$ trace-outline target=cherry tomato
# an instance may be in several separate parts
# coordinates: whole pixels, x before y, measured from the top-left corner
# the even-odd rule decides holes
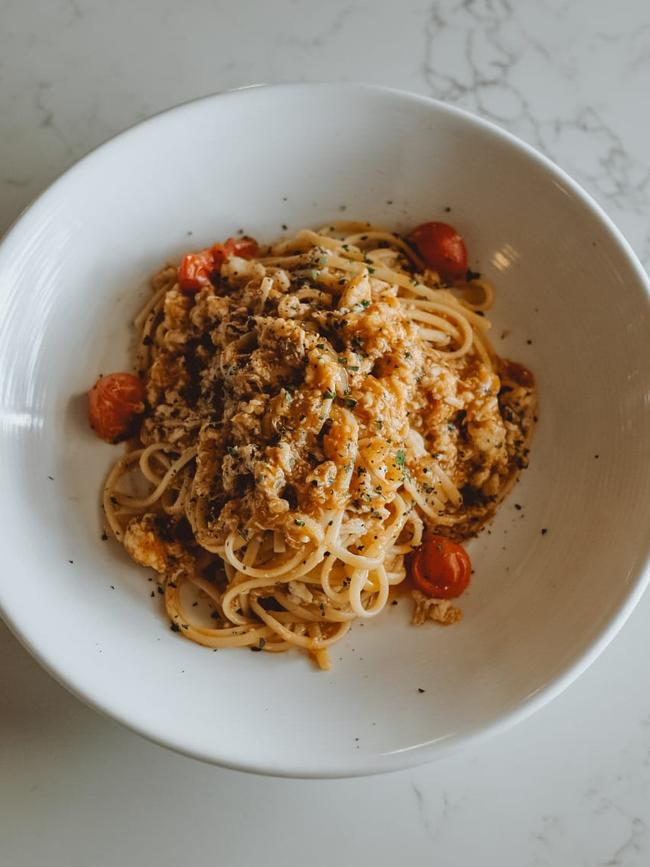
[[[214,244],[211,248],[188,254],[182,260],[178,273],[179,286],[182,291],[194,292],[211,283],[211,278],[214,272],[219,270],[227,258],[233,255],[246,259],[254,258],[259,253],[259,246],[255,240],[247,236],[238,239],[228,238],[225,243]]]
[[[410,563],[410,573],[415,586],[429,597],[446,599],[455,598],[463,594],[469,583],[472,568],[470,558],[462,546],[443,536],[434,535],[425,539],[422,545],[413,554]]]
[[[215,268],[213,250],[206,249],[195,253],[190,253],[184,256],[178,271],[179,288],[184,291],[197,291],[203,286],[210,285],[210,277]]]
[[[535,378],[533,373],[523,365],[517,362],[511,361],[504,361],[503,372],[504,377],[509,379],[521,386],[527,388],[532,388],[535,383]]]
[[[255,258],[259,253],[259,246],[256,240],[248,236],[244,236],[238,239],[232,238],[228,238],[225,244],[226,250],[231,254],[246,259]]]
[[[415,228],[410,234],[408,239],[417,250],[427,266],[437,271],[445,281],[451,282],[465,276],[468,269],[468,259],[466,247],[462,236],[450,225],[440,222],[427,222]]]
[[[130,373],[114,373],[99,378],[88,394],[88,413],[90,424],[99,437],[110,443],[116,443],[128,436],[135,418],[145,410],[143,382],[136,376]]]

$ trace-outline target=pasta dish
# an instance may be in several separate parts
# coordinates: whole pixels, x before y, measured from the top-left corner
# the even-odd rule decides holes
[[[413,622],[455,623],[461,615],[455,600],[467,586],[472,566],[462,544],[487,522],[528,458],[527,442],[535,414],[535,379],[525,367],[497,357],[487,338],[493,290],[489,282],[468,269],[464,240],[446,223],[426,223],[405,238],[364,223],[337,223],[265,246],[243,236],[185,256],[180,264],[166,266],[152,279],[153,295],[136,319],[138,339],[136,372],[101,376],[89,394],[89,418],[98,435],[112,442],[127,440],[127,448],[107,477],[103,497],[106,529],[138,564],[155,569],[173,631],[213,649],[239,646],[272,653],[302,647],[322,669],[330,666],[328,649],[345,635],[354,621],[374,617],[385,609],[399,584],[408,589],[414,601]]]

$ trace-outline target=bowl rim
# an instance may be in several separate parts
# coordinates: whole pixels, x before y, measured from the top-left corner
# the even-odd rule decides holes
[[[81,683],[50,660],[46,650],[24,631],[0,594],[0,615],[15,637],[55,680],[86,705],[154,743],[195,759],[226,768],[250,773],[289,778],[348,778],[396,771],[427,763],[506,731],[557,697],[597,659],[621,629],[638,603],[650,582],[650,541],[626,594],[607,624],[578,657],[566,665],[564,671],[535,691],[516,707],[504,713],[487,725],[480,725],[474,730],[456,734],[395,750],[323,761],[316,757],[307,765],[281,761],[251,762],[233,759],[219,750],[218,744],[210,751],[184,743],[182,736],[171,738],[155,732],[155,723],[149,727],[142,725],[123,708],[115,709],[90,695]],[[629,243],[602,207],[566,172],[552,160],[524,141],[496,124],[469,111],[428,96],[386,86],[356,82],[317,81],[312,82],[269,84],[253,84],[202,95],[171,106],[131,125],[97,145],[52,181],[21,210],[0,238],[0,254],[7,245],[18,226],[45,198],[53,193],[99,152],[138,133],[141,127],[157,125],[166,115],[184,110],[196,104],[245,98],[248,92],[266,91],[276,93],[322,92],[366,93],[427,107],[434,112],[457,118],[519,151],[571,191],[579,202],[599,221],[613,243],[624,255],[650,302],[650,278]]]

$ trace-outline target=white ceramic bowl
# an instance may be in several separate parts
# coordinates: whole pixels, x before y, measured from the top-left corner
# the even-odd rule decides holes
[[[650,493],[650,340],[648,280],[629,247],[603,212],[563,172],[525,145],[484,121],[426,98],[359,85],[300,85],[250,89],[202,99],[149,119],[101,147],[64,175],[21,217],[0,246],[0,437],[2,554],[1,607],[9,626],[47,669],[81,699],[160,743],[211,762],[274,774],[329,776],[378,772],[420,763],[482,735],[505,728],[555,696],[593,660],[624,622],[646,584]],[[263,239],[342,216],[406,228],[426,219],[445,219],[458,227],[468,241],[471,267],[487,273],[497,288],[494,339],[499,351],[531,366],[539,378],[541,415],[528,469],[490,530],[469,546],[477,572],[463,602],[465,618],[457,628],[409,627],[406,601],[371,623],[353,628],[330,673],[318,673],[303,656],[254,654],[237,650],[212,653],[173,634],[145,575],[114,543],[102,541],[98,500],[102,477],[118,451],[100,442],[87,427],[84,394],[99,372],[128,367],[129,322],[146,293],[146,278],[164,261],[242,229]]]

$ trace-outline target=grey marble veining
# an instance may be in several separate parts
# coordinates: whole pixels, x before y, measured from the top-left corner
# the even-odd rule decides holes
[[[503,865],[507,867],[647,867],[650,861],[650,599],[644,599],[612,646],[568,692],[510,733],[428,767],[380,778],[319,783],[255,778],[200,765],[145,742],[83,707],[45,675],[2,626],[0,633],[0,862],[7,867],[113,865],[174,865],[211,858],[217,864],[372,864]],[[303,80],[367,80],[428,94],[488,117],[543,151],[580,181],[618,223],[646,265],[650,265],[650,7],[647,0],[440,0],[432,2],[268,0],[228,2],[159,0],[0,0],[0,229],[52,179],[98,143],[143,117],[196,95],[253,82]]]
[[[472,110],[497,123],[534,145],[580,181],[625,229],[647,265],[650,252],[650,235],[644,215],[648,214],[650,182],[650,130],[639,116],[650,108],[650,7],[641,15],[642,4],[564,3],[457,2],[440,0],[429,8],[424,74],[431,95]]]

